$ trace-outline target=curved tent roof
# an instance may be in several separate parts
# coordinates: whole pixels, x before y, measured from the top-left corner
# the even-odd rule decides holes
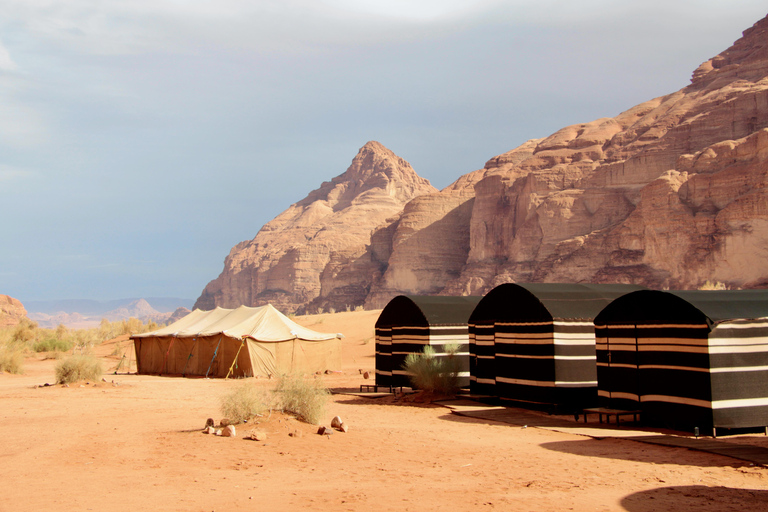
[[[392,299],[383,310],[375,324],[376,328],[390,327],[394,325],[421,326],[435,326],[466,325],[469,318],[481,298],[477,296],[410,296],[400,295]]]
[[[224,334],[233,338],[250,338],[264,342],[277,342],[298,339],[310,341],[323,341],[339,337],[339,334],[322,333],[300,326],[269,304],[264,306],[254,308],[243,306],[233,309],[216,308],[210,311],[196,310],[174,323],[158,330],[132,336],[134,338],[163,337],[161,336],[184,337],[213,336],[217,334]]]
[[[616,299],[602,311],[595,320],[595,324],[616,323],[627,323],[650,324],[666,323],[685,324],[707,323],[710,327],[722,322],[732,320],[749,320],[768,317],[768,290],[694,290],[672,291],[640,290],[628,294]]]
[[[536,322],[558,320],[592,320],[613,300],[628,293],[644,289],[636,285],[612,284],[541,283],[505,283],[496,287],[486,294],[477,306],[470,319],[473,324],[496,321]]]

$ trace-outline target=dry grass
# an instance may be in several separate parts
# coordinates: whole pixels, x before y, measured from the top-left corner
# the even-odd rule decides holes
[[[275,390],[278,408],[284,412],[293,414],[301,420],[311,424],[319,424],[324,419],[329,392],[320,381],[310,378],[305,378],[300,375],[288,375],[281,377]]]
[[[96,381],[102,376],[103,372],[101,364],[97,358],[89,354],[84,354],[80,355],[73,355],[57,363],[55,370],[55,374],[57,383],[64,384],[82,381]]]
[[[221,411],[225,418],[236,424],[243,423],[255,417],[262,416],[270,407],[271,399],[268,393],[265,389],[257,387],[252,383],[245,383],[221,399]]]
[[[23,373],[24,356],[22,351],[11,346],[0,346],[0,371],[9,373],[18,374]]]

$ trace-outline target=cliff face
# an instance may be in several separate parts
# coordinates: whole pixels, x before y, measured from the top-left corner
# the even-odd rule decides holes
[[[566,282],[630,282],[654,287],[693,288],[709,281],[720,281],[735,287],[760,286],[768,273],[768,260],[764,258],[768,242],[765,213],[768,206],[765,184],[768,112],[768,21],[764,19],[748,30],[731,48],[700,66],[694,73],[691,85],[678,92],[639,105],[615,117],[567,127],[536,144],[531,156],[521,161],[509,161],[511,153],[494,158],[486,164],[486,176],[477,185],[471,224],[471,248],[461,276],[445,288],[442,293],[483,293],[503,281]]]
[[[253,306],[271,303],[283,311],[291,312],[333,307],[337,309],[362,304],[381,265],[368,251],[372,231],[398,216],[408,201],[420,195],[437,192],[428,181],[418,176],[408,163],[377,142],[368,142],[359,152],[346,172],[326,183],[264,226],[253,240],[241,243],[234,247],[225,261],[225,268],[219,277],[207,285],[194,307],[208,309],[216,306],[236,307],[242,304]]]
[[[396,294],[481,294],[504,282],[615,282],[640,284],[656,288],[695,288],[707,281],[719,281],[733,287],[768,287],[768,17],[751,27],[732,47],[696,68],[689,87],[638,105],[616,116],[564,128],[544,139],[533,140],[488,161],[483,169],[469,173],[439,193],[415,174],[409,165],[375,142],[367,144],[344,173],[264,226],[254,240],[237,245],[226,260],[224,272],[206,288],[195,307],[255,305],[269,301],[289,311],[320,307],[356,306],[381,307]]]

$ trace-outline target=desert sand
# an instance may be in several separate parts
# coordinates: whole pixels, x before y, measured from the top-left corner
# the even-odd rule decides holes
[[[202,434],[207,417],[220,419],[219,398],[244,381],[192,379],[113,373],[120,356],[112,356],[117,340],[94,348],[103,361],[106,382],[36,387],[54,381],[55,360],[38,355],[27,360],[24,375],[0,374],[0,467],[3,473],[0,511],[166,511],[309,510],[369,511],[494,510],[548,511],[768,510],[768,467],[705,452],[647,444],[619,438],[599,438],[458,416],[441,405],[409,402],[392,397],[366,398],[340,392],[333,395],[327,411],[327,424],[337,414],[350,426],[349,432],[320,437],[316,428],[279,413],[239,427],[237,439]],[[344,332],[343,373],[320,376],[330,389],[352,392],[367,382],[359,370],[374,372],[374,324],[378,311],[296,317],[296,321],[321,331]],[[729,442],[767,445],[763,435],[733,437]],[[245,440],[242,435],[253,427],[268,433],[265,441]],[[270,386],[268,379],[247,379],[260,385]]]

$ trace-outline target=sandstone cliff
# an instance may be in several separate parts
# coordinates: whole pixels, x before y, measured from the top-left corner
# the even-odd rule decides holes
[[[27,312],[23,305],[19,300],[6,295],[0,295],[0,328],[5,327],[11,327],[15,326],[20,322],[22,318],[26,317]]]
[[[255,306],[271,303],[283,311],[315,311],[318,307],[336,309],[362,304],[383,262],[371,258],[368,248],[373,230],[397,217],[408,201],[420,195],[437,192],[428,181],[418,176],[408,163],[377,142],[370,142],[362,147],[346,172],[326,183],[264,226],[253,240],[240,243],[234,247],[225,261],[224,270],[217,279],[208,284],[195,304],[196,308]]]
[[[615,282],[640,284],[656,288],[695,288],[707,281],[720,281],[731,287],[768,287],[768,17],[755,24],[732,47],[697,67],[687,88],[631,108],[617,116],[566,127],[544,139],[533,140],[488,161],[482,169],[467,174],[442,191],[433,190],[402,161],[378,144],[369,143],[361,150],[349,170],[267,224],[253,241],[237,245],[226,259],[224,273],[207,286],[196,307],[255,305],[270,301],[290,311],[309,307],[365,304],[369,308],[383,307],[395,294],[481,294],[504,282]],[[388,171],[403,168],[400,172],[379,172],[375,186],[367,178],[376,175],[377,158]],[[396,189],[410,183],[403,193],[382,192]]]

